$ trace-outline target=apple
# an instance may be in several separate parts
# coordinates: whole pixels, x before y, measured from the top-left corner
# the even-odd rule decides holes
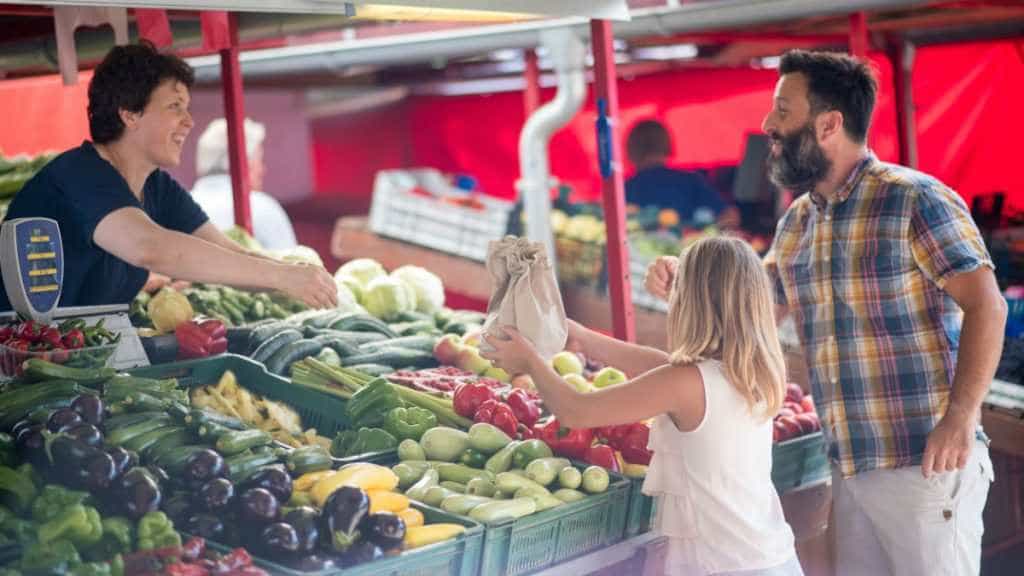
[[[791,417],[795,416],[795,414],[790,408],[782,407],[776,417],[776,419],[786,416]]]
[[[804,413],[809,413],[816,414],[816,410],[812,396],[808,394],[803,397],[800,402]]]
[[[622,371],[612,367],[606,367],[598,371],[593,381],[594,387],[599,388],[603,388],[616,385],[626,381],[627,377]]]
[[[568,351],[564,351],[556,354],[552,359],[552,366],[559,375],[564,376],[571,374],[581,375],[583,371],[583,365],[577,354]]]
[[[465,347],[459,353],[457,359],[456,366],[462,369],[478,374],[482,374],[493,366],[490,361],[482,357],[477,349],[470,347]]]
[[[777,420],[773,424],[773,442],[780,442],[785,441],[788,437],[788,431],[785,425]]]
[[[475,348],[479,348],[481,342],[483,331],[481,330],[475,330],[466,332],[462,339],[463,345]]]
[[[799,401],[794,402],[788,400],[783,403],[783,408],[789,409],[795,414],[799,414],[804,412],[803,407]]]
[[[788,383],[786,390],[786,400],[799,403],[802,399],[804,395],[802,388],[798,384],[792,383]]]
[[[580,375],[578,374],[569,374],[564,376],[564,380],[575,388],[579,393],[588,393],[594,390],[593,385]]]
[[[433,354],[440,364],[445,365],[455,365],[458,358],[459,354],[464,347],[459,337],[453,334],[449,334],[439,339],[433,350]]]
[[[484,377],[491,378],[503,383],[508,383],[511,381],[511,377],[504,369],[494,366],[492,366],[486,370],[483,374]]]
[[[534,384],[530,375],[526,374],[519,374],[511,379],[511,385],[513,388],[524,389],[530,391],[536,390],[535,384]]]
[[[795,420],[800,426],[803,434],[809,434],[820,429],[820,422],[816,414],[812,413],[803,413],[795,416]]]
[[[785,417],[777,419],[777,424],[781,424],[785,427],[787,439],[791,439],[799,436],[803,434],[803,430],[799,422],[797,422],[796,417]]]

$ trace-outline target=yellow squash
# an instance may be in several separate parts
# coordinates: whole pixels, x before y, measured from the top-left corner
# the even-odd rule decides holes
[[[398,478],[388,467],[367,463],[360,463],[345,467],[334,474],[324,478],[315,484],[311,491],[314,500],[319,507],[323,507],[330,495],[335,491],[343,486],[351,486],[360,488],[366,491],[379,490],[393,491],[398,485]]]
[[[464,532],[466,527],[458,524],[444,523],[421,526],[407,527],[405,537],[403,544],[403,549],[412,549],[430,545],[450,539]]]

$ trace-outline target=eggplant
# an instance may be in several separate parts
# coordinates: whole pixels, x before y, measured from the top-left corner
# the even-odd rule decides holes
[[[12,438],[17,439],[23,431],[30,429],[34,424],[30,419],[24,419],[17,422],[11,429],[9,433]]]
[[[60,469],[69,475],[74,475],[78,470],[83,469],[90,460],[104,451],[98,448],[64,434],[60,434],[50,440],[49,455],[55,468]]]
[[[383,551],[376,545],[368,541],[360,541],[353,544],[343,553],[339,557],[341,566],[345,568],[349,568],[375,560],[383,555]]]
[[[293,526],[295,529],[299,539],[299,552],[306,554],[312,553],[317,547],[319,539],[319,514],[314,508],[307,506],[303,506],[291,510],[283,517],[283,521]]]
[[[176,525],[183,525],[190,517],[194,515],[194,509],[191,494],[184,492],[177,492],[170,496],[163,504],[161,508],[172,522]]]
[[[147,513],[158,510],[162,496],[161,489],[150,473],[143,468],[135,467],[126,472],[117,483],[113,492],[112,496],[120,500],[120,504],[123,514],[133,520],[137,520]]]
[[[300,539],[295,528],[289,524],[282,522],[277,522],[267,526],[262,530],[259,541],[261,552],[265,551],[268,557],[274,561],[291,558],[300,551]]]
[[[268,490],[261,488],[250,488],[240,495],[237,505],[237,513],[242,525],[250,529],[262,527],[277,520],[280,512],[279,500]]]
[[[73,426],[83,422],[83,418],[74,410],[70,408],[61,408],[53,412],[49,417],[46,424],[46,428],[52,432],[61,432]]]
[[[118,476],[137,465],[139,460],[137,454],[122,447],[106,446],[105,450],[112,458],[115,464]]]
[[[307,554],[303,553],[288,561],[282,562],[288,567],[301,572],[320,572],[332,567],[333,565],[332,561],[322,556],[314,554]]]
[[[193,514],[187,518],[184,524],[184,530],[194,536],[198,536],[210,540],[221,541],[225,531],[225,526],[223,521],[215,515],[209,514]]]
[[[102,425],[104,418],[104,405],[102,401],[98,396],[90,394],[83,394],[76,397],[71,403],[70,408],[76,412],[81,417],[84,422],[92,425],[98,427]]]
[[[87,462],[84,468],[86,476],[82,484],[91,492],[98,493],[103,492],[111,486],[118,475],[117,466],[113,458],[110,454],[103,452],[99,452]]]
[[[244,483],[243,489],[256,488],[262,488],[267,490],[272,494],[281,502],[288,502],[291,498],[293,490],[293,485],[292,478],[282,466],[269,466],[258,471]]]
[[[151,475],[158,485],[163,486],[169,485],[170,481],[170,477],[166,471],[161,467],[151,463],[144,467],[147,472]]]
[[[232,482],[224,478],[215,478],[202,486],[198,492],[196,504],[201,509],[211,513],[217,513],[228,508],[234,496],[234,486]]]
[[[50,467],[50,462],[47,456],[45,448],[46,440],[43,434],[44,427],[41,425],[34,425],[29,428],[22,430],[15,443],[16,449],[22,460],[26,461],[32,464],[41,474],[45,474]]]
[[[80,441],[90,446],[97,447],[102,445],[103,441],[103,435],[99,429],[94,425],[83,422],[67,428],[63,433],[67,436]]]
[[[358,527],[369,511],[370,505],[369,499],[365,491],[357,487],[343,486],[329,496],[322,510],[321,517],[321,544],[337,552],[345,552],[356,540],[359,536]]]
[[[401,547],[405,537],[406,527],[403,519],[391,512],[380,512],[366,516],[359,528],[364,538],[380,547],[385,552]]]
[[[223,457],[215,451],[210,449],[204,449],[196,452],[188,457],[185,464],[183,476],[186,484],[194,488],[201,486],[213,479],[225,475],[227,471]]]

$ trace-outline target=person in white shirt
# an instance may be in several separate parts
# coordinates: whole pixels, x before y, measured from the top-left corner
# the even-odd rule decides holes
[[[773,291],[767,275],[754,251],[741,239],[718,237],[699,241],[682,251],[670,300],[667,335],[670,353],[617,340],[570,322],[568,348],[584,352],[588,357],[627,372],[630,381],[583,394],[564,381],[521,334],[510,327],[503,328],[506,339],[484,335],[494,352],[482,353],[510,374],[530,374],[545,404],[564,427],[586,428],[624,424],[654,418],[648,446],[654,452],[642,490],[656,497],[655,529],[669,540],[665,571],[672,576],[803,576],[794,548],[794,535],[786,520],[772,480],[772,417],[779,411],[785,395],[785,366],[774,322]]]
[[[197,179],[191,192],[194,200],[203,208],[212,223],[222,230],[231,228],[234,224],[234,209],[227,140],[227,127],[225,119],[219,117],[210,123],[198,140],[196,159]],[[263,248],[270,250],[294,248],[297,243],[292,225],[286,213],[277,200],[262,191],[265,168],[263,160],[263,144],[266,133],[265,126],[246,117],[244,125],[251,193],[250,198],[254,236]]]

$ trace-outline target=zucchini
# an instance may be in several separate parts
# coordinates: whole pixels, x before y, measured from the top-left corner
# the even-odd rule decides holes
[[[299,476],[307,473],[330,469],[332,466],[332,459],[329,453],[321,446],[306,446],[294,450],[285,458],[287,467],[292,476]]]
[[[147,450],[142,454],[148,460],[155,460],[168,451],[174,450],[189,444],[195,438],[189,430],[178,427],[174,433],[163,436],[155,442],[149,446]]]
[[[215,443],[217,439],[218,439],[225,434],[236,431],[234,430],[213,422],[207,422],[194,429],[194,433],[205,442]]]
[[[163,469],[172,477],[180,477],[184,470],[185,465],[191,455],[202,450],[208,450],[210,447],[203,445],[186,445],[166,450],[153,458],[153,463]]]
[[[433,321],[418,321],[414,322],[406,322],[389,324],[390,328],[402,337],[409,337],[424,334],[433,331],[437,331],[436,327]]]
[[[345,358],[345,365],[349,366],[361,364],[377,364],[389,366],[396,368],[413,368],[418,369],[438,366],[438,362],[432,353],[395,347],[386,347],[371,352]]]
[[[36,408],[29,412],[26,418],[34,424],[45,424],[53,411],[70,406],[73,398],[62,398],[50,401]]]
[[[265,341],[253,352],[252,357],[254,361],[264,363],[279,350],[285,346],[302,338],[302,333],[296,329],[286,329],[279,332]]]
[[[343,317],[332,323],[329,327],[334,330],[364,332],[376,332],[385,335],[390,338],[395,338],[399,335],[393,331],[386,323],[374,317],[367,314],[352,314]]]
[[[359,354],[359,348],[343,338],[335,335],[326,334],[316,335],[311,337],[307,336],[312,340],[321,344],[325,347],[331,348],[337,353],[339,357],[343,359],[347,357]]]
[[[60,380],[36,384],[20,388],[9,390],[0,395],[0,430],[8,430],[31,411],[43,403],[64,398],[72,399],[86,390],[73,381]]]
[[[292,363],[317,354],[323,349],[323,345],[311,339],[300,339],[286,345],[281,348],[265,361],[266,367],[269,372],[279,375],[286,375],[285,371]]]
[[[349,369],[356,370],[371,376],[383,376],[395,372],[395,368],[379,364],[358,364],[356,365],[348,366]]]
[[[359,350],[363,353],[370,353],[385,348],[392,347],[413,350],[418,350],[432,354],[438,338],[427,335],[417,335],[415,336],[407,336],[386,340],[366,343],[359,346]]]
[[[125,406],[127,412],[138,412],[161,411],[165,410],[170,403],[145,392],[132,392],[120,402]]]
[[[241,454],[234,457],[228,458],[224,461],[228,467],[229,479],[237,485],[243,482],[264,467],[269,466],[278,462],[278,458],[272,454]]]
[[[428,321],[432,325],[436,324],[433,315],[415,311],[407,311],[397,314],[396,321],[401,323],[418,322]]]
[[[117,446],[121,446],[126,444],[133,439],[157,429],[165,427],[169,425],[171,421],[170,417],[163,413],[162,417],[157,417],[151,418],[139,423],[122,427],[112,430],[108,429],[105,439],[105,443]]]
[[[295,328],[295,324],[291,322],[278,320],[277,320],[255,327],[249,337],[249,350],[255,350],[267,340],[284,330]]]
[[[347,313],[339,310],[329,310],[325,311],[319,312],[303,320],[302,325],[320,329],[326,328],[347,315]]]
[[[122,444],[122,447],[128,450],[133,451],[142,455],[158,441],[167,436],[176,432],[186,430],[178,426],[168,425],[134,437]]]
[[[107,418],[104,422],[104,427],[108,434],[119,428],[129,426],[155,418],[159,418],[167,414],[162,411],[156,411],[152,412],[141,412],[124,414]]]
[[[98,368],[75,368],[52,363],[39,358],[30,358],[23,363],[22,367],[26,376],[32,381],[55,380],[72,380],[84,385],[95,384],[108,380],[116,375],[117,371],[110,367]]]
[[[234,430],[246,430],[250,428],[243,422],[237,419],[211,410],[199,409],[193,408],[185,420],[194,430],[205,424],[213,423]]]
[[[261,430],[252,429],[250,430],[236,431],[230,432],[219,437],[216,442],[215,446],[218,452],[225,456],[231,456],[259,446],[264,446],[270,444],[273,440],[269,434]]]

